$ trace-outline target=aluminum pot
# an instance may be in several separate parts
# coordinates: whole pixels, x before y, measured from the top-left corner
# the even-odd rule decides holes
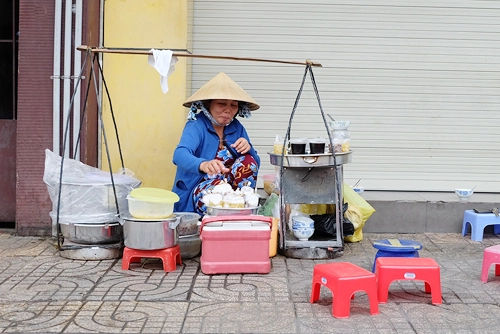
[[[191,212],[174,212],[175,216],[180,216],[180,222],[178,226],[178,236],[184,236],[193,235],[199,233],[199,228],[198,224],[201,217],[199,214]]]
[[[129,248],[143,250],[152,250],[168,248],[172,247],[178,244],[178,237],[177,226],[180,221],[180,217],[173,215],[169,217],[159,220],[138,219],[130,216],[121,217],[121,222],[123,223],[124,241],[125,246]]]
[[[104,244],[120,242],[123,240],[123,229],[119,222],[111,222],[109,223],[100,223],[96,224],[88,223],[60,223],[61,232],[64,238],[72,242],[84,244]]]

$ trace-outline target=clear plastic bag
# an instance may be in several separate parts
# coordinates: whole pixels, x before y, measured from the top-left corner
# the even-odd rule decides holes
[[[47,186],[49,196],[52,202],[52,211],[50,215],[54,220],[57,216],[57,210],[59,205],[59,221],[63,223],[101,223],[117,221],[117,210],[116,205],[117,199],[120,213],[128,213],[128,202],[126,198],[131,190],[140,186],[141,181],[131,176],[132,172],[128,170],[123,170],[119,173],[113,174],[113,179],[116,192],[116,199],[110,173],[84,164],[74,159],[65,158],[63,163],[62,180],[60,179],[61,171],[61,157],[47,149],[46,152],[45,167],[43,179]],[[61,194],[59,203],[59,191],[61,187]]]

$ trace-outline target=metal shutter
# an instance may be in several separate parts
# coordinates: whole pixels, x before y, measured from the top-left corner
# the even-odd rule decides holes
[[[351,184],[360,178],[366,190],[425,191],[452,191],[456,188],[477,186],[476,192],[500,192],[500,133],[498,125],[500,118],[500,1],[419,0],[400,2],[377,0],[351,0],[347,2],[324,0],[303,1],[295,0],[194,0],[193,53],[289,60],[311,60],[321,63],[323,68],[313,68],[324,111],[338,120],[350,120],[352,163],[344,165],[344,180]],[[304,71],[302,66],[226,60],[192,59],[192,93],[220,71],[225,72],[243,87],[261,106],[252,117],[243,121],[262,160],[261,175],[275,171],[266,153],[272,149],[275,135],[284,135]],[[308,76],[292,126],[292,137],[326,137],[315,95]]]

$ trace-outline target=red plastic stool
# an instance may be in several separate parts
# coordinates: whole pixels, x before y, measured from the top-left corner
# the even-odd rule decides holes
[[[387,257],[377,258],[376,265],[376,272],[378,284],[378,299],[379,303],[386,303],[388,300],[388,292],[390,284],[395,280],[420,280],[425,282],[425,292],[431,293],[432,301],[433,304],[442,304],[441,291],[440,268],[436,261],[430,258],[407,258]]]
[[[350,315],[350,299],[354,297],[354,293],[358,291],[365,291],[369,297],[370,303],[370,314],[373,315],[379,314],[377,295],[376,276],[371,272],[348,262],[333,262],[331,263],[314,265],[312,286],[312,290],[310,299],[310,303],[313,303],[319,299],[321,285],[325,286],[331,290],[333,295],[333,300],[332,315],[336,318],[348,318]]]
[[[494,246],[488,247],[484,250],[483,257],[482,269],[481,280],[486,283],[488,280],[488,276],[489,270],[492,264],[495,264],[495,276],[500,276],[500,245],[496,245]]]
[[[171,272],[176,270],[176,264],[182,265],[181,255],[180,250],[180,246],[176,245],[168,248],[156,250],[141,250],[125,247],[123,252],[122,265],[122,270],[128,270],[131,262],[140,262],[142,258],[158,258],[162,259],[163,264],[163,268],[165,272]]]

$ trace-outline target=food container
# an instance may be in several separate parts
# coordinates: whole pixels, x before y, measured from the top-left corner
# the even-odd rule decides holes
[[[187,236],[191,235],[198,234],[199,230],[198,222],[201,217],[199,214],[191,212],[174,212],[175,215],[180,217],[180,222],[177,228],[179,236]]]
[[[245,215],[257,215],[258,210],[261,206],[254,207],[238,208],[234,208],[212,207],[208,207],[207,205],[207,209],[206,214],[210,216],[231,216],[238,215],[236,216]]]
[[[83,224],[79,223],[68,223],[60,222],[60,227],[63,237],[71,242],[83,244],[105,244],[121,242],[123,239],[123,232],[122,227],[119,222],[101,223],[95,224],[87,223]]]
[[[278,195],[279,195],[279,185],[277,185],[275,184],[276,176],[275,174],[265,174],[264,176],[263,174],[263,179],[264,191],[269,195],[274,192],[275,193]]]
[[[195,235],[191,235],[179,236],[179,240],[178,242],[180,249],[181,254],[181,258],[186,259],[190,259],[195,257],[199,255],[201,248],[201,242],[200,235],[198,234],[193,234]]]
[[[269,257],[273,257],[277,254],[278,240],[278,234],[279,218],[272,218],[271,237],[269,247]]]
[[[130,214],[135,218],[144,219],[162,219],[171,216],[173,212],[174,204],[179,201],[179,196],[173,192],[167,190],[156,188],[148,188],[144,187],[132,190],[127,197]]]
[[[272,218],[263,216],[253,215],[247,216],[230,216],[204,217],[202,221],[200,236],[202,243],[202,248],[200,260],[201,269],[204,274],[252,273],[268,274],[271,267],[269,253],[271,233]]]
[[[178,238],[177,227],[180,221],[180,217],[173,215],[170,217],[159,220],[138,219],[130,216],[121,216],[121,222],[123,225],[124,243],[126,247],[134,249],[145,250],[154,250],[168,248],[172,247],[178,244]]]

